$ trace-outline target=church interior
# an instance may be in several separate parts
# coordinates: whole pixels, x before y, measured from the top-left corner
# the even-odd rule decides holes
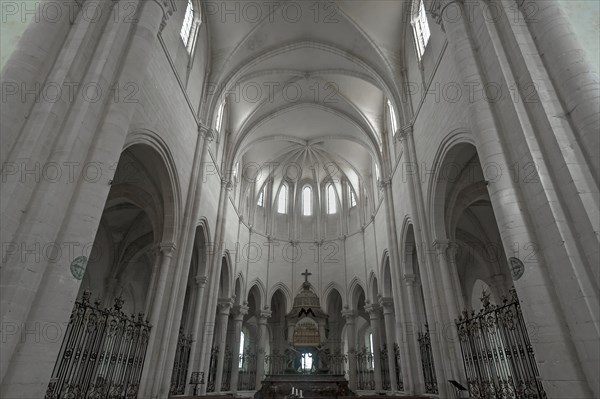
[[[243,397],[261,399],[402,397],[406,398],[587,399],[600,397],[600,194],[599,1],[580,0],[69,0],[2,1],[1,107],[2,223],[0,397],[30,399]]]

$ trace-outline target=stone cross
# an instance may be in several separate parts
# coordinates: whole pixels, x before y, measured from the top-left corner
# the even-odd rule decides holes
[[[305,281],[307,284],[308,280],[308,276],[312,275],[312,273],[309,273],[307,269],[306,269],[304,273],[302,273],[300,274],[305,276]]]

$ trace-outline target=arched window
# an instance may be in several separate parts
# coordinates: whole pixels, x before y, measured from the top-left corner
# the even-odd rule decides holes
[[[236,182],[238,180],[239,172],[240,165],[239,162],[236,162],[236,163],[233,170],[233,178]]]
[[[350,208],[355,207],[357,204],[357,200],[356,195],[354,191],[351,186],[348,186],[349,194],[349,200]]]
[[[329,184],[327,188],[326,194],[327,204],[327,214],[335,214],[337,211],[337,206],[335,190],[333,184]]]
[[[188,52],[190,50],[190,46],[188,46],[192,35],[193,27],[194,13],[194,9],[192,1],[188,0],[188,4],[186,10],[183,23],[181,30],[180,35],[183,41],[185,47],[188,48]]]
[[[223,118],[225,102],[224,100],[220,105],[218,111],[215,126],[217,133],[220,133],[222,126],[223,122]]]
[[[302,193],[302,197],[303,215],[306,216],[311,216],[312,214],[312,190],[310,186],[305,186]]]
[[[393,135],[395,135],[397,131],[398,126],[397,125],[397,119],[395,111],[393,106],[390,100],[388,100],[387,103],[390,115],[390,125],[392,132]]]
[[[302,369],[305,371],[309,371],[312,369],[313,359],[312,354],[310,353],[303,353],[302,356],[301,360],[302,362]]]
[[[376,181],[379,182],[380,180],[380,173],[379,169],[378,164],[375,164]]]
[[[240,335],[239,357],[238,368],[241,369],[244,367],[244,357],[245,339],[245,335],[243,331],[242,331]]]
[[[421,60],[431,35],[428,23],[424,4],[423,0],[419,0],[419,8],[417,14],[412,22],[414,30],[415,39],[417,51],[418,59]]]
[[[288,203],[288,189],[286,185],[283,185],[280,190],[278,198],[278,205],[277,209],[278,213],[282,214],[286,214],[287,213]]]
[[[258,198],[257,205],[260,207],[264,207],[264,190],[261,190],[261,191]]]
[[[375,349],[373,343],[373,335],[371,332],[369,335],[370,350],[373,355],[375,353]],[[374,369],[374,356],[375,355],[371,356],[371,368]]]

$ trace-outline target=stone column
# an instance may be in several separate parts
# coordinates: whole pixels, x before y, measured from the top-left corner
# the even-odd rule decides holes
[[[379,303],[383,310],[383,314],[385,323],[385,330],[386,344],[388,359],[388,367],[390,375],[391,389],[392,392],[399,390],[396,379],[395,372],[396,368],[395,357],[395,333],[394,328],[395,324],[394,309],[394,303],[392,298],[381,297]]]
[[[407,167],[410,167],[412,173],[408,174],[409,197],[414,218],[413,224],[416,247],[418,251],[419,268],[425,303],[427,322],[430,328],[431,345],[438,387],[439,395],[443,397],[447,395],[446,377],[452,375],[453,366],[448,362],[448,347],[440,337],[440,330],[443,325],[443,315],[445,311],[442,307],[436,287],[435,278],[435,268],[430,247],[432,242],[429,233],[421,182],[418,176],[420,176],[419,167],[413,135],[413,125],[408,125],[403,128],[399,134],[405,153]]]
[[[419,324],[415,299],[415,294],[414,285],[417,277],[413,274],[405,274],[403,278],[406,289],[406,296],[409,313],[409,318],[411,326],[410,329],[410,334],[406,337],[413,352],[411,366],[416,368],[417,370],[421,370],[421,359],[417,333],[419,329]],[[424,390],[424,382],[422,372],[416,372],[413,379],[415,393],[422,393]]]
[[[452,347],[450,351],[451,361],[454,367],[456,377],[463,381],[467,381],[463,372],[464,370],[460,345],[458,338],[458,332],[455,321],[460,315],[460,310],[456,301],[456,292],[459,288],[454,286],[454,281],[450,269],[450,265],[447,254],[449,242],[446,240],[436,240],[434,246],[437,250],[439,268],[441,276],[441,287],[438,288],[443,292],[443,298],[445,299],[447,311],[445,319],[445,328],[442,329],[442,338]]]
[[[218,305],[216,325],[218,333],[217,342],[219,351],[217,357],[215,384],[215,393],[220,393],[222,384],[226,345],[228,321],[233,301],[229,299],[218,302]]]
[[[265,370],[265,358],[266,342],[268,338],[267,322],[269,317],[271,316],[271,311],[267,310],[262,310],[258,315],[258,328],[259,332],[257,353],[256,378],[256,389],[259,390],[261,386],[262,379],[264,378]]]
[[[464,298],[465,296],[460,279],[458,274],[458,270],[456,260],[458,245],[456,242],[452,241],[448,243],[448,248],[447,253],[448,257],[448,261],[450,269],[456,290],[455,294],[456,296],[459,313],[466,309],[465,302]]]
[[[160,259],[160,271],[158,277],[154,299],[149,319],[152,326],[156,326],[160,317],[163,305],[163,301],[169,273],[169,267],[171,264],[173,255],[177,246],[173,243],[159,243],[161,261]],[[148,347],[152,348],[151,344],[153,340],[151,336]]]
[[[206,310],[204,306],[204,294],[206,285],[208,278],[205,276],[195,276],[195,282],[197,285],[197,292],[193,322],[192,333],[194,337],[191,344],[190,351],[190,368],[189,366],[187,381],[190,381],[191,373],[194,372],[203,371],[198,369],[198,352],[200,348],[200,336],[202,332],[200,328],[202,320],[204,319],[203,315],[205,314]],[[188,394],[192,394],[193,390],[192,385],[187,388],[189,390]],[[209,374],[205,372],[205,380]]]
[[[543,210],[527,196],[527,187],[506,176],[488,181],[487,187],[507,258],[524,272],[514,275],[514,284],[519,296],[525,321],[536,326],[537,340],[532,341],[541,379],[548,382],[544,385],[548,397],[598,397],[597,372],[598,352],[589,352],[590,345],[598,340],[598,293],[589,285],[592,281],[581,257],[581,243],[587,240],[573,224],[561,222],[569,219],[565,191],[556,184],[548,165],[552,162],[539,139],[540,132],[535,130],[530,115],[531,109],[523,109],[515,102],[515,107],[524,139],[523,143],[534,161],[539,180],[537,193],[544,193]],[[445,33],[464,87],[475,88],[468,105],[469,116],[468,121],[475,140],[481,165],[494,165],[497,170],[508,171],[519,158],[511,158],[511,143],[498,120],[497,110],[486,97],[485,89],[488,85],[484,63],[475,41],[473,18],[486,19],[481,13],[487,3],[479,1],[479,12],[469,13],[463,0],[439,0],[439,13]],[[507,81],[515,80],[507,54],[503,46],[498,25],[484,21],[494,50]],[[546,32],[558,32],[547,5],[557,10],[555,1],[535,1],[540,11],[535,16],[549,22],[530,24],[530,29],[541,37]],[[565,61],[569,58],[560,40],[556,39],[560,50],[548,49],[547,53],[563,53]],[[531,243],[538,243],[545,251],[533,250],[533,259],[527,259],[525,253],[531,253]],[[578,302],[577,312],[562,303],[560,299]],[[580,327],[588,324],[593,333],[583,339]],[[566,165],[563,169],[565,173],[576,161],[565,157]],[[551,101],[543,92],[543,101],[536,102],[536,106],[543,106]],[[535,219],[549,215],[549,226]],[[560,110],[568,115],[579,106]],[[560,132],[555,129],[549,136],[553,141]],[[589,108],[581,106],[581,112],[589,116]],[[550,241],[562,243],[559,247],[550,245]],[[518,37],[517,45],[528,38]],[[551,118],[551,124],[557,119],[554,112]],[[574,174],[567,178],[578,180]],[[502,7],[508,2],[499,2]],[[586,173],[583,167],[579,173]]]
[[[147,318],[149,316],[155,295],[156,287],[158,282],[158,278],[160,267],[160,259],[161,259],[159,246],[155,245],[151,248],[151,252],[153,256],[152,275],[151,273],[150,286],[146,298],[144,309],[144,314]]]
[[[382,390],[382,373],[381,362],[380,321],[380,309],[378,305],[373,304],[365,306],[365,309],[368,313],[370,317],[370,324],[372,331],[373,343],[373,347],[372,349],[373,353],[375,370],[374,371],[375,388],[378,392]]]
[[[232,351],[232,367],[230,389],[233,393],[237,392],[239,373],[239,363],[241,335],[244,317],[248,312],[249,308],[243,305],[236,305],[233,310],[233,325],[234,335]]]
[[[24,104],[27,122],[19,130],[18,141],[13,148],[1,147],[12,152],[4,155],[11,159],[27,159],[36,164],[85,165],[93,161],[97,168],[99,179],[87,180],[75,169],[75,180],[64,178],[57,182],[44,179],[21,184],[16,178],[8,191],[2,190],[3,241],[16,244],[21,248],[34,248],[41,243],[52,243],[62,251],[62,256],[36,263],[35,268],[29,267],[19,259],[18,252],[4,263],[0,271],[0,312],[3,325],[21,329],[38,328],[43,331],[69,319],[88,259],[86,249],[94,240],[110,188],[109,182],[115,174],[111,167],[116,164],[123,149],[133,114],[138,105],[111,102],[106,95],[95,103],[88,101],[57,101],[55,105],[43,102],[32,109]],[[30,61],[44,60],[41,69],[51,69],[49,76],[37,70],[26,80],[47,76],[43,81],[61,84],[66,81],[82,83],[94,82],[106,93],[110,93],[110,84],[128,82],[142,87],[147,76],[146,69],[165,11],[156,2],[141,2],[134,22],[114,21],[105,13],[107,27],[101,32],[90,32],[98,41],[93,40],[81,29],[84,24],[59,23],[49,30],[40,25],[33,42],[45,40],[37,34],[53,32],[57,33],[56,42],[68,46],[61,50],[43,48],[50,54],[60,54],[57,59],[43,59],[38,51]],[[62,336],[52,340],[24,340],[20,333],[5,336],[0,357],[0,397],[43,397],[61,346]],[[87,51],[90,68],[85,68],[86,60],[72,56],[83,54],[75,49],[89,38],[91,53]],[[63,41],[67,28],[74,33],[73,41]],[[115,3],[99,2],[104,12]],[[26,213],[19,211],[24,204],[28,204]],[[25,144],[28,139],[38,144],[34,146]],[[43,131],[44,140],[34,140]],[[13,75],[20,84],[20,77]]]
[[[356,352],[356,331],[355,322],[356,316],[355,311],[347,309],[342,311],[342,314],[345,319],[346,329],[348,344],[348,373],[349,387],[352,391],[356,391],[357,387],[357,375]]]

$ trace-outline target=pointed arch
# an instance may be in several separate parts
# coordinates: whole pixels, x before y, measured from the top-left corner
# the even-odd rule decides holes
[[[263,307],[267,302],[266,288],[262,281],[258,278],[253,279],[249,286],[250,287],[247,291],[246,297],[248,298],[250,295],[254,295],[255,290],[259,294],[254,296],[255,302],[259,308]]]
[[[268,299],[265,304],[266,305],[270,306],[273,296],[277,290],[281,291],[284,296],[286,300],[286,312],[291,311],[293,300],[291,292],[287,286],[280,281],[272,286],[269,292]]]

